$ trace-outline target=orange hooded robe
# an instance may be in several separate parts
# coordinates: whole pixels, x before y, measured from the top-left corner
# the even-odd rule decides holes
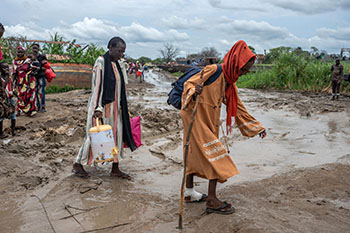
[[[200,98],[193,126],[189,143],[189,151],[187,163],[187,170],[186,174],[193,174],[199,177],[205,178],[210,180],[215,179],[222,183],[230,177],[239,173],[237,168],[228,153],[223,144],[219,139],[220,116],[221,106],[225,98],[226,85],[225,72],[222,72],[218,79],[208,86],[204,86],[201,94],[196,98]],[[190,125],[192,113],[195,103],[193,96],[195,93],[195,86],[206,81],[211,75],[215,73],[217,67],[215,64],[204,67],[203,71],[204,73],[202,79],[200,78],[201,72],[193,76],[185,82],[182,97],[182,108],[180,114],[183,122],[184,130],[183,140],[185,145],[189,125]],[[234,82],[233,87],[234,99],[237,100],[235,121],[237,126],[244,136],[252,137],[263,131],[264,127],[253,117],[249,114],[238,96],[238,91]]]

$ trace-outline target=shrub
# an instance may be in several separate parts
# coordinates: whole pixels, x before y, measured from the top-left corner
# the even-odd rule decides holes
[[[330,87],[331,77],[332,74],[331,69],[332,63],[330,63],[318,60],[312,57],[303,56],[293,52],[285,51],[280,54],[277,59],[274,60],[274,65],[271,70],[253,72],[249,73],[244,76],[240,77],[237,83],[238,87],[258,89],[274,88],[275,89],[284,89],[299,90],[320,92]],[[350,92],[350,82],[342,82],[342,92]],[[349,70],[349,64],[344,62],[344,71]]]
[[[78,89],[82,89],[80,88],[76,88],[66,84],[64,87],[54,86],[56,85],[48,86],[45,88],[45,93],[49,94],[52,93],[59,93],[66,92]]]

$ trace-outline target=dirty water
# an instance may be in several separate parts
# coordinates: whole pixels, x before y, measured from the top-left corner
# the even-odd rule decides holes
[[[92,175],[87,180],[72,176],[71,167],[84,135],[86,115],[86,107],[89,91],[75,91],[64,94],[47,95],[48,112],[31,118],[20,116],[18,120],[18,136],[1,140],[0,149],[5,159],[0,160],[1,190],[0,232],[53,232],[42,207],[34,193],[42,201],[56,232],[80,232],[107,227],[116,226],[99,232],[179,232],[177,227],[180,187],[182,176],[182,127],[179,111],[166,104],[167,94],[174,79],[168,74],[152,70],[145,74],[145,83],[139,83],[137,79],[129,78],[128,90],[129,96],[129,109],[132,115],[142,115],[143,146],[132,153],[127,149],[125,159],[120,162],[121,169],[133,177],[132,181],[116,179],[109,176],[111,165],[86,168]],[[228,216],[204,215],[205,203],[186,204],[184,208],[184,232],[322,232],[325,228],[330,232],[349,232],[350,202],[350,151],[350,98],[345,96],[342,102],[330,102],[327,95],[304,93],[261,91],[240,89],[240,96],[250,113],[264,125],[268,134],[263,140],[258,137],[248,138],[241,136],[236,127],[228,137],[232,160],[237,164],[240,174],[231,178],[225,184],[218,184],[218,197],[235,204],[239,208],[236,214]],[[195,178],[195,190],[207,193],[207,180]],[[255,215],[258,208],[264,215]],[[223,120],[226,113],[223,107]]]

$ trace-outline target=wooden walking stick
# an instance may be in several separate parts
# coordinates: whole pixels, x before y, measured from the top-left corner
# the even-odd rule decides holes
[[[186,176],[187,164],[187,160],[189,148],[189,142],[193,125],[196,113],[197,113],[197,109],[199,102],[199,95],[197,95],[195,105],[192,113],[191,120],[187,133],[186,140],[186,142],[184,146],[185,147],[184,164],[183,177],[181,187],[180,203],[179,214],[179,223],[178,227],[179,229],[183,229],[182,223],[183,211],[184,192]],[[200,78],[201,81],[203,77],[203,70],[202,70]]]
[[[229,145],[228,147],[227,137],[224,131],[224,129],[222,125],[223,121],[224,122],[223,119],[220,123],[220,125],[222,132],[224,141],[228,154],[230,154]]]

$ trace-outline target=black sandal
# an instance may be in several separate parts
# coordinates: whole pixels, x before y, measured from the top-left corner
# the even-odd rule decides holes
[[[132,177],[129,175],[123,172],[117,173],[112,173],[112,171],[110,175],[113,177],[116,177],[129,180],[132,180]]]
[[[206,212],[207,214],[214,213],[218,214],[227,215],[234,213],[236,208],[230,204],[229,204],[226,202],[224,202],[224,205],[218,208],[211,208],[207,207],[206,210]],[[230,209],[225,209],[228,207],[230,207]]]
[[[73,172],[75,176],[82,178],[88,178],[90,176],[89,173],[88,173],[85,171],[77,171],[74,169],[72,169],[72,173]]]

